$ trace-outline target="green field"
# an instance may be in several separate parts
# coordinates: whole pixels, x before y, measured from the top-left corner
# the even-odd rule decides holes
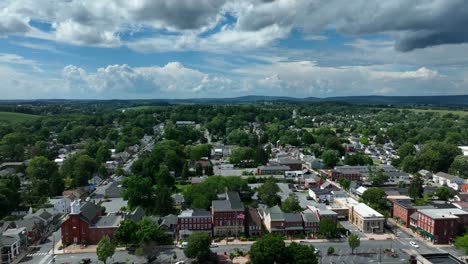
[[[468,116],[468,111],[456,110],[451,110],[433,109],[406,109],[404,110],[416,111],[414,112],[424,113],[428,112],[435,113],[446,114],[450,113],[456,115],[464,116]]]
[[[0,122],[6,122],[11,123],[20,122],[24,122],[34,120],[38,118],[40,118],[40,116],[27,114],[10,112],[0,112]]]

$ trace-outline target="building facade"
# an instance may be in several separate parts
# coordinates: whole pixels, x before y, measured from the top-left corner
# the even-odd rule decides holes
[[[224,200],[216,200],[212,201],[212,212],[213,234],[215,237],[222,236],[240,236],[245,230],[245,209],[243,204],[238,193],[236,192],[227,192],[225,196],[227,198]]]
[[[350,212],[349,219],[350,223],[356,226],[360,230],[365,233],[382,233],[385,221],[385,219],[382,214],[379,213],[370,207],[363,203],[360,203],[351,207],[349,211]]]
[[[212,233],[212,215],[209,211],[201,209],[189,209],[183,211],[178,215],[177,224],[177,238],[180,240],[185,239],[193,233],[196,232],[203,232],[208,233],[211,237]]]

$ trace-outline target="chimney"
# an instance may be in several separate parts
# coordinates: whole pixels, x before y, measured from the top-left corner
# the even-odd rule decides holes
[[[80,199],[77,199],[75,200],[70,204],[71,208],[70,214],[77,215],[81,214],[80,213]]]

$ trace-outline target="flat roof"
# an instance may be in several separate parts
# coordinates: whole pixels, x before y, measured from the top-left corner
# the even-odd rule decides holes
[[[383,215],[378,212],[367,205],[363,203],[359,203],[358,205],[354,206],[354,211],[360,215],[365,218],[383,218]]]
[[[449,208],[443,209],[439,208],[437,209],[423,209],[418,211],[418,212],[428,216],[429,217],[434,219],[451,218],[458,218],[457,214],[458,215],[468,215],[468,212],[465,211],[457,208]]]

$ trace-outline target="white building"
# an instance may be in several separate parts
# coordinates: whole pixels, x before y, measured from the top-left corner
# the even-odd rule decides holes
[[[60,197],[49,198],[49,203],[54,206],[53,207],[56,212],[62,214],[68,214],[70,211],[70,205],[72,201],[71,199],[65,196],[58,196]]]
[[[460,178],[460,177],[442,172],[439,172],[433,175],[433,181],[440,184],[441,185],[445,185],[452,188],[453,189],[458,191],[463,183],[464,183],[464,179]]]
[[[468,156],[468,146],[458,146],[460,147],[457,147],[461,149],[464,156]]]

